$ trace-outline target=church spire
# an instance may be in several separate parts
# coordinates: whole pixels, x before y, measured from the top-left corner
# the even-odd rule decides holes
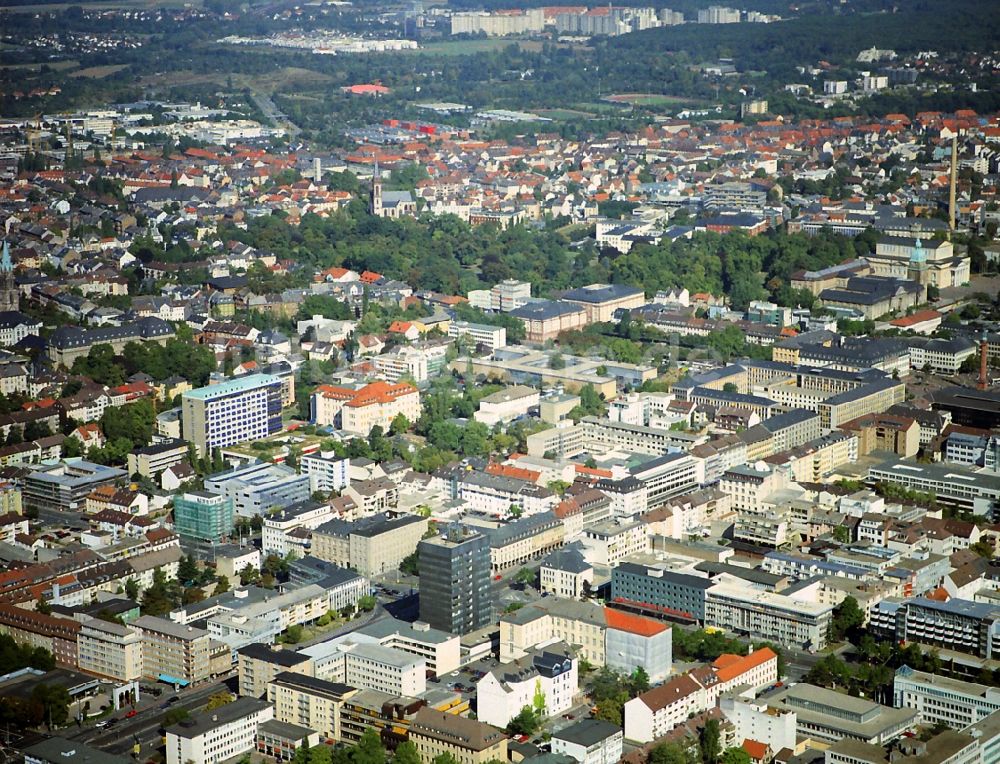
[[[9,243],[5,240],[3,243],[2,252],[2,256],[0,256],[0,271],[9,272],[13,270],[13,265],[10,254]]]

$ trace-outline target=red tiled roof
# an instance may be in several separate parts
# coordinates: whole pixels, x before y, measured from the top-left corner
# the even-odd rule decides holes
[[[669,627],[660,621],[612,608],[606,607],[604,609],[607,627],[646,637],[654,636],[663,632]]]

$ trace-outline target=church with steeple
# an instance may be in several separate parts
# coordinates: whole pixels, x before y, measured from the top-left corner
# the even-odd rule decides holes
[[[9,311],[17,311],[19,307],[19,293],[14,280],[14,268],[10,253],[9,243],[4,240],[0,260],[0,312]]]

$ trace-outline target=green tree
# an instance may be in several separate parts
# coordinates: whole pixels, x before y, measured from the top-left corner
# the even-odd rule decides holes
[[[397,746],[394,757],[395,764],[422,764],[422,759],[414,743],[410,741],[405,741]]]
[[[371,612],[376,606],[377,602],[375,597],[371,594],[362,596],[358,599],[357,606],[360,611],[367,612]]]
[[[861,637],[856,632],[864,622],[864,613],[858,604],[856,599],[848,595],[844,600],[835,607],[829,629],[829,641],[838,643],[847,637],[853,642]]]
[[[364,732],[351,753],[351,764],[386,764],[386,752],[379,735],[374,728],[369,727]]]
[[[199,578],[200,573],[196,562],[191,554],[186,556],[182,556],[178,564],[177,579],[185,584],[189,584]]]
[[[233,702],[236,698],[231,693],[224,691],[210,695],[205,708],[206,711],[211,711]]]
[[[190,713],[185,709],[180,707],[176,707],[168,710],[163,719],[162,724],[164,727],[168,727],[186,719],[190,718]]]
[[[650,752],[648,759],[649,764],[691,764],[692,758],[680,744],[673,742],[667,742],[656,745]]]
[[[733,747],[725,749],[720,759],[721,764],[751,764],[751,759],[749,754],[742,747]]]
[[[513,735],[533,735],[539,727],[539,721],[531,706],[525,705],[517,715],[511,719],[507,726],[507,731]]]
[[[699,748],[703,764],[717,764],[721,751],[721,741],[719,722],[714,719],[708,719],[700,731],[699,736]]]
[[[65,724],[68,718],[68,707],[72,700],[66,688],[60,685],[39,684],[33,687],[31,694],[31,701],[41,707],[43,720],[50,730]]]

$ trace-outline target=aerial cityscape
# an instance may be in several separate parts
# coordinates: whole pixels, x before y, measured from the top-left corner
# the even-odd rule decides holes
[[[636,4],[552,6],[529,0],[0,0],[0,764],[1000,764],[1000,2],[979,0],[629,0]]]

